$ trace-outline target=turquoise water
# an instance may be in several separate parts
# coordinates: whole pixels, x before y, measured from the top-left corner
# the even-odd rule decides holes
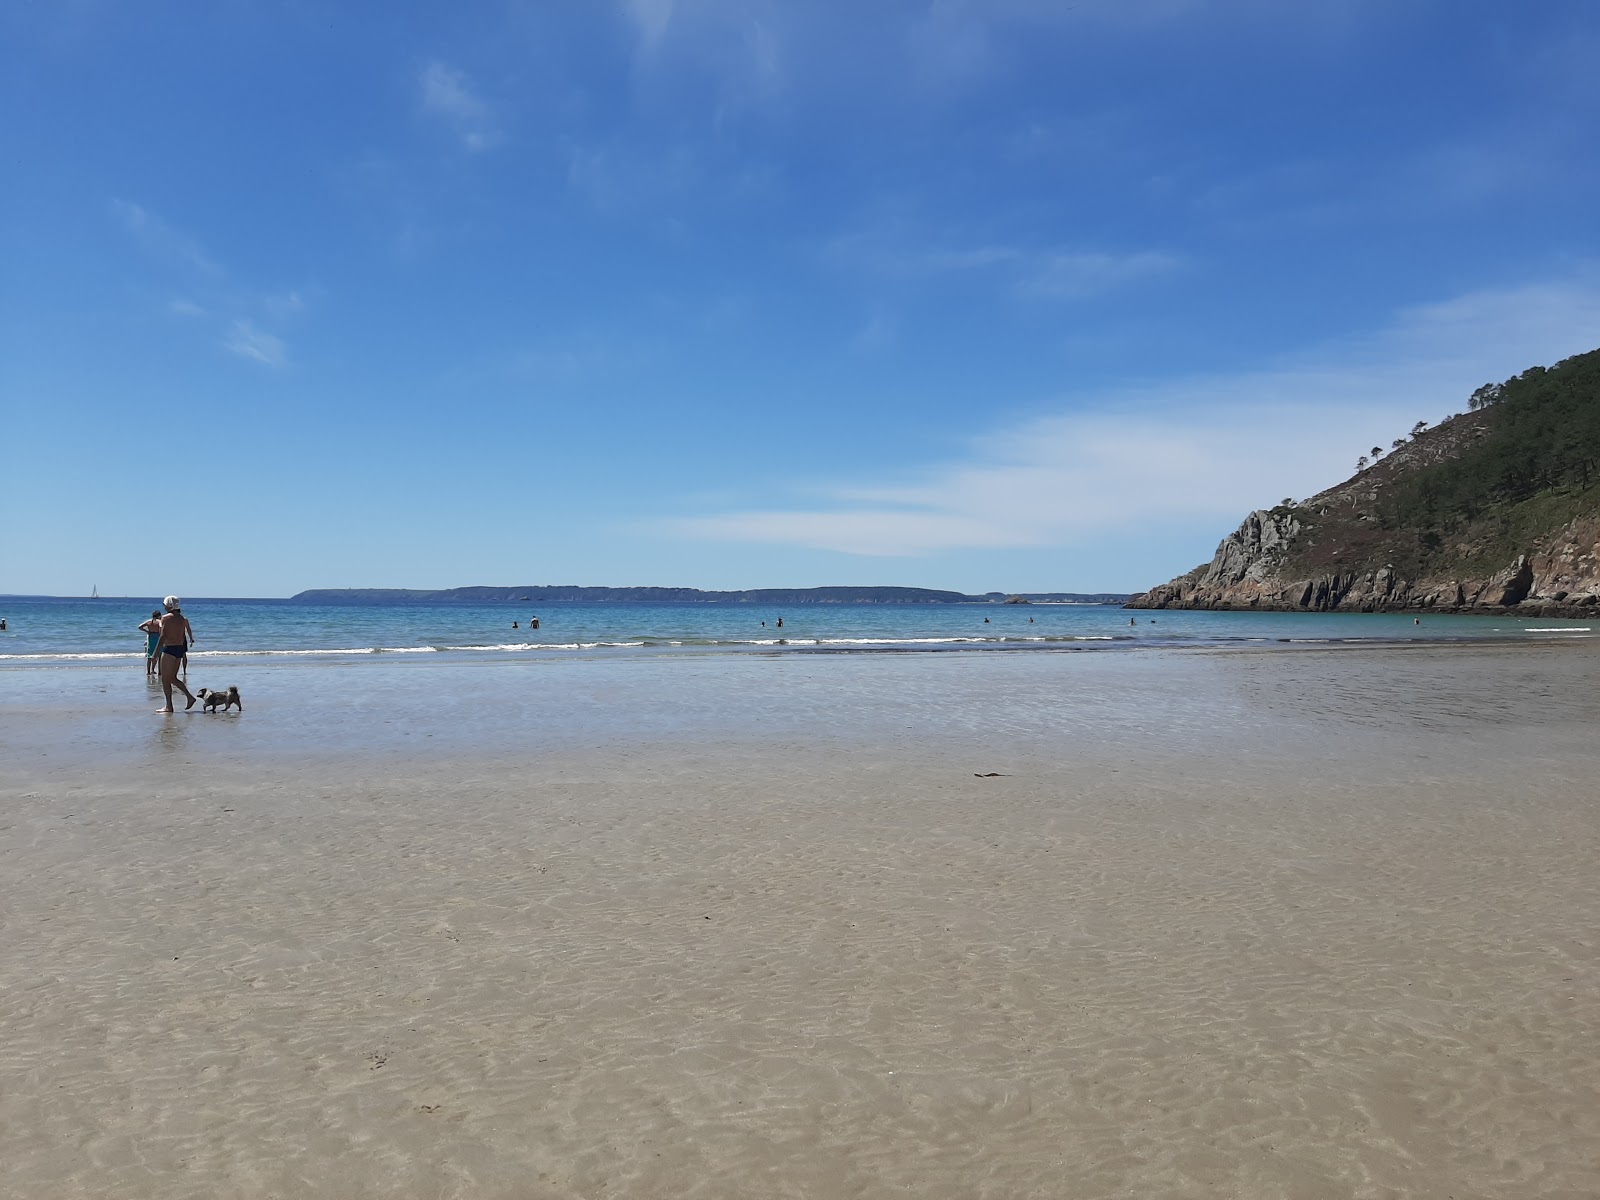
[[[332,660],[438,654],[454,658],[621,657],[746,653],[797,654],[868,652],[1128,650],[1151,647],[1250,645],[1265,647],[1323,643],[1506,639],[1526,641],[1595,636],[1600,622],[1496,616],[1423,616],[1420,625],[1404,614],[1133,612],[1110,606],[863,604],[764,608],[745,604],[557,603],[553,604],[314,606],[281,600],[193,599],[184,608],[196,631],[195,658],[310,656]],[[85,599],[0,597],[0,614],[9,626],[0,635],[0,669],[81,664],[143,658],[144,635],[135,628],[160,604],[152,599]],[[540,629],[528,629],[528,617],[539,616]]]

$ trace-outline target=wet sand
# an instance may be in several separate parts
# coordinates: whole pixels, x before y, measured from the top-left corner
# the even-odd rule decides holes
[[[582,664],[557,669],[240,670],[244,717],[150,716],[140,681],[110,671],[0,678],[0,943],[0,1195],[23,1197],[879,1197],[1591,1197],[1600,1193],[1600,737],[1600,653],[1580,647],[982,656]]]

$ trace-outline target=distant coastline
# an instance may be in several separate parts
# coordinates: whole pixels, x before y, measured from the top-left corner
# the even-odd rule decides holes
[[[435,590],[409,589],[308,589],[289,598],[293,603],[325,605],[461,604],[580,602],[589,603],[622,602],[797,605],[817,604],[937,604],[1012,603],[1122,606],[1130,597],[1125,593],[991,593],[972,595],[951,591],[906,587],[829,587],[720,591],[667,587],[591,587],[568,585],[533,585],[517,587],[474,586]]]

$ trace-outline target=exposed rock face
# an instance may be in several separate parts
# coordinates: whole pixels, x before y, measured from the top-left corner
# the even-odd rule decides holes
[[[1513,564],[1484,583],[1474,596],[1473,606],[1504,606],[1517,604],[1527,597],[1533,588],[1534,575],[1527,556],[1521,554]]]
[[[1305,577],[1285,568],[1297,525],[1291,515],[1265,511],[1252,513],[1238,529],[1223,540],[1211,563],[1129,600],[1129,608],[1249,609],[1293,611],[1502,611],[1513,608],[1534,615],[1600,616],[1600,518],[1571,522],[1536,553],[1521,555],[1499,572],[1477,579],[1403,578],[1390,566]]]
[[[1596,610],[1600,603],[1600,517],[1572,521],[1547,547],[1535,552],[1528,561],[1534,581],[1526,602],[1564,603]]]

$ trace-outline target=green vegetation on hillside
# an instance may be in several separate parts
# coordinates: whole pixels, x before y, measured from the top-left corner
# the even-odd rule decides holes
[[[1308,576],[1388,565],[1412,579],[1498,570],[1574,518],[1600,512],[1600,354],[1599,350],[1572,357],[1550,368],[1534,367],[1503,383],[1481,386],[1469,400],[1470,416],[1457,417],[1430,431],[1420,422],[1411,433],[1420,444],[1442,437],[1443,459],[1427,453],[1402,465],[1372,462],[1370,485],[1376,498],[1371,506],[1317,508],[1283,505],[1272,511],[1281,518],[1296,517],[1303,531],[1289,555],[1287,570]]]
[[[1553,490],[1581,494],[1600,482],[1600,354],[1599,350],[1569,358],[1549,369],[1535,367],[1497,387],[1487,387],[1474,394],[1475,406],[1490,410],[1489,434],[1466,448],[1457,457],[1396,482],[1386,498],[1379,518],[1389,527],[1417,529],[1429,544],[1487,516],[1509,515],[1509,510]]]

